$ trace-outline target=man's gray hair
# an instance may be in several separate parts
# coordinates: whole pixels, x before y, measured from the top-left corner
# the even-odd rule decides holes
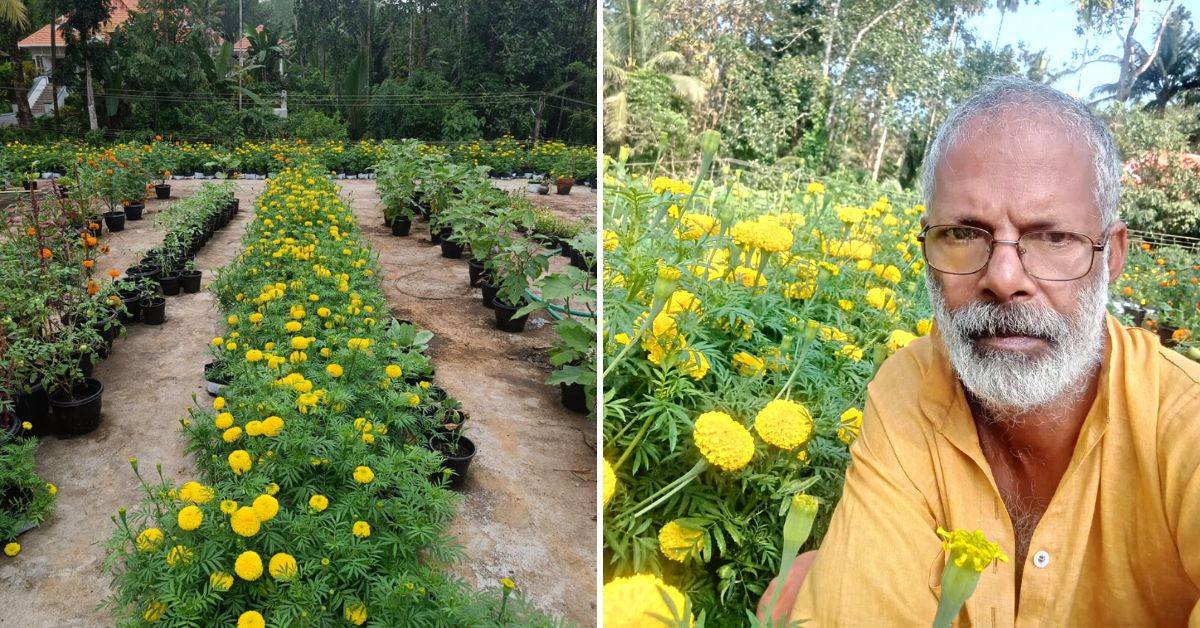
[[[1096,185],[1095,202],[1101,218],[1102,228],[1107,229],[1116,221],[1123,163],[1112,135],[1106,123],[1095,116],[1084,103],[1049,86],[1020,77],[1002,76],[992,78],[952,111],[940,127],[934,140],[924,159],[921,181],[926,209],[932,207],[935,175],[940,161],[951,148],[965,139],[963,131],[968,121],[981,114],[993,114],[1014,106],[1024,106],[1050,118],[1072,133],[1077,134],[1086,140],[1092,152]]]

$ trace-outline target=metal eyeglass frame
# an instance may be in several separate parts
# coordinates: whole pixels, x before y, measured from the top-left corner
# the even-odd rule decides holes
[[[1105,250],[1109,244],[1110,238],[1109,229],[1105,229],[1102,235],[1103,239],[1098,245],[1092,237],[1082,233],[1063,230],[1049,230],[1043,229],[1024,233],[1016,240],[999,240],[988,230],[980,227],[951,224],[928,225],[918,234],[917,239],[921,243],[923,259],[933,269],[946,274],[959,275],[969,275],[974,274],[986,268],[990,263],[996,244],[1007,244],[1016,247],[1024,272],[1030,276],[1045,281],[1074,281],[1086,276],[1094,265],[1095,253]],[[1064,233],[1082,237],[1091,244],[1092,254],[1089,258],[1089,266],[1083,273],[1075,277],[1066,279],[1049,279],[1040,277],[1029,272],[1024,263],[1024,250],[1020,244],[1021,239],[1029,235],[1038,233]],[[968,229],[985,234],[989,240],[988,254],[981,266],[973,271],[969,272],[953,272],[939,269],[930,262],[926,248],[926,235],[931,229],[948,227]]]

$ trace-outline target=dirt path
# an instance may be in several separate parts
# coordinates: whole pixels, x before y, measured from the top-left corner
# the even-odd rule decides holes
[[[584,626],[595,624],[595,525],[595,420],[563,409],[557,389],[543,384],[550,371],[544,354],[555,337],[545,318],[531,319],[525,334],[509,334],[495,329],[493,312],[481,306],[479,290],[468,287],[466,261],[440,258],[440,248],[429,244],[427,223],[417,222],[408,237],[393,237],[383,223],[374,181],[340,181],[385,270],[384,289],[396,318],[411,320],[436,334],[430,353],[437,370],[436,382],[460,401],[470,416],[466,434],[479,446],[466,483],[465,499],[452,530],[470,557],[455,571],[477,586],[494,586],[499,578],[510,577],[541,609]],[[583,215],[595,197],[585,189],[577,200],[572,192],[573,212]]]
[[[593,227],[596,223],[598,196],[595,191],[584,186],[573,186],[568,195],[558,195],[552,186],[550,194],[542,195],[528,192],[526,179],[492,179],[493,185],[498,188],[523,195],[536,205],[547,207],[560,216],[579,221],[585,221]]]
[[[97,605],[109,594],[109,577],[101,571],[105,543],[114,529],[110,519],[122,507],[132,508],[140,498],[139,488],[127,461],[136,455],[144,472],[154,473],[154,464],[162,463],[164,476],[179,483],[193,478],[194,468],[177,424],[191,404],[193,393],[201,405],[210,403],[203,389],[202,370],[207,358],[207,342],[220,328],[222,321],[208,291],[168,298],[164,326],[130,325],[126,338],[117,340],[109,358],[96,366],[95,377],[104,382],[102,421],[96,432],[70,439],[42,438],[35,458],[39,475],[59,488],[56,513],[40,527],[19,537],[24,550],[17,558],[0,561],[0,579],[7,593],[0,609],[0,626],[111,626],[112,618]],[[123,271],[138,261],[145,251],[161,243],[162,233],[153,226],[153,217],[166,201],[148,201],[143,221],[127,221],[125,230],[111,235],[105,230],[100,242],[110,245],[110,254],[99,258],[97,277],[111,267]],[[212,270],[230,262],[241,249],[240,239],[252,212],[253,202],[263,187],[261,182],[245,182],[238,191],[242,210],[225,229],[220,229],[196,257],[197,267],[204,271],[203,284],[212,280]],[[189,196],[201,182],[181,181],[172,182],[174,196]]]

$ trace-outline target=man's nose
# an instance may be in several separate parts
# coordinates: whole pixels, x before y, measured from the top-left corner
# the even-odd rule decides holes
[[[980,289],[989,293],[999,302],[1006,302],[1031,297],[1036,287],[1034,280],[1026,273],[1017,244],[1006,241],[993,242],[993,251],[988,264],[984,269],[979,284]]]

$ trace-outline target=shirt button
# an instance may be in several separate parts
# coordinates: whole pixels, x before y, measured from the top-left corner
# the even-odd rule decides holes
[[[1036,552],[1033,558],[1033,564],[1038,568],[1044,568],[1048,566],[1050,561],[1050,556],[1048,552],[1044,550]]]

